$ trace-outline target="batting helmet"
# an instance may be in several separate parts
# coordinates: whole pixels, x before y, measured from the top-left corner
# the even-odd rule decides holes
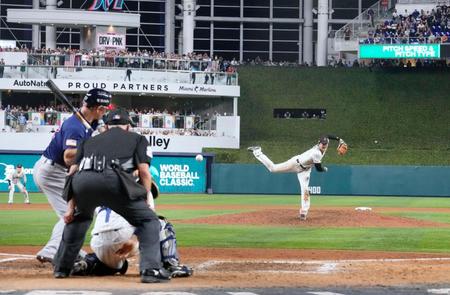
[[[97,106],[109,106],[111,102],[112,96],[108,91],[102,89],[96,88],[94,88],[87,92],[83,100],[87,105],[88,107]]]

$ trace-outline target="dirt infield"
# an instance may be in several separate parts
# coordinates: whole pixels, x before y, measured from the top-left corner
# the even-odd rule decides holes
[[[173,279],[171,283],[151,287],[152,290],[169,290],[189,288],[239,287],[289,287],[362,286],[390,286],[426,284],[444,284],[450,282],[450,254],[413,253],[356,251],[333,251],[278,249],[256,249],[180,248],[182,262],[193,267],[195,272],[192,278]],[[376,227],[449,227],[449,224],[383,215],[379,212],[398,211],[398,208],[377,208],[377,210],[360,212],[350,208],[313,208],[307,222],[302,222],[296,218],[297,210],[288,207],[278,206],[259,208],[253,206],[250,212],[176,221],[176,223],[241,224],[273,225],[315,227]],[[139,279],[136,259],[131,260],[129,272],[125,276],[107,277],[77,277],[61,280],[53,279],[51,265],[38,263],[33,254],[41,247],[2,247],[0,249],[0,283],[2,288],[15,289],[106,289],[149,289],[148,285],[139,284]],[[49,209],[48,205],[17,205],[13,209]],[[427,209],[427,211],[446,212],[450,213],[450,209]],[[181,209],[177,206],[160,206],[161,209]],[[238,207],[220,206],[221,209],[232,209]],[[11,207],[0,205],[0,211]],[[213,209],[219,206],[201,206]]]

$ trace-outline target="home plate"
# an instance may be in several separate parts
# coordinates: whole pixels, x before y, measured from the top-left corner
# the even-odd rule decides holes
[[[356,207],[355,210],[358,211],[372,211],[372,208],[370,207]]]

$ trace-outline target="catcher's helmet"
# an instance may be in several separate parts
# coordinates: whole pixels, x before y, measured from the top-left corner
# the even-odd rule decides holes
[[[88,107],[97,106],[109,106],[111,102],[112,96],[108,91],[102,89],[96,88],[94,88],[87,92],[83,100],[87,105]]]

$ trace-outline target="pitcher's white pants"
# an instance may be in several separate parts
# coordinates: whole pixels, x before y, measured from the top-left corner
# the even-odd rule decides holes
[[[292,172],[297,173],[297,177],[300,185],[301,195],[301,203],[300,214],[307,214],[310,207],[309,182],[312,168],[303,169],[297,161],[297,156],[295,156],[290,159],[286,161],[281,163],[275,164],[260,150],[254,151],[254,155],[270,172],[275,173],[281,173]]]

